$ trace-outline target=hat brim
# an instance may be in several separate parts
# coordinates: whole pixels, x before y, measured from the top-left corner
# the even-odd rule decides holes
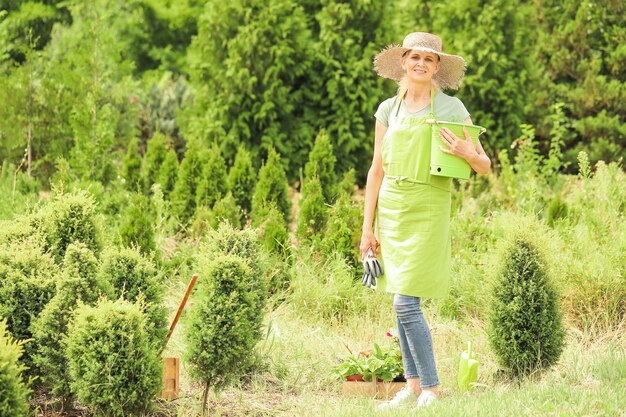
[[[374,69],[380,76],[391,79],[399,82],[405,74],[401,64],[402,58],[404,53],[411,50],[416,50],[434,53],[440,57],[440,69],[432,78],[439,83],[442,88],[457,89],[459,88],[467,66],[466,62],[461,56],[448,54],[428,48],[420,47],[408,48],[395,45],[390,45],[374,57]]]

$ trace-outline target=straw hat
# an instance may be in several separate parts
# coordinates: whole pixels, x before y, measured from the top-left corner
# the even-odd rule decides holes
[[[399,82],[406,72],[402,69],[401,62],[404,53],[410,50],[414,50],[430,52],[436,54],[440,57],[440,70],[432,77],[443,88],[458,89],[465,72],[466,65],[466,61],[460,56],[448,54],[442,52],[442,40],[437,36],[429,33],[419,32],[414,32],[407,35],[404,40],[402,46],[392,45],[387,47],[374,57],[374,69],[379,75]]]

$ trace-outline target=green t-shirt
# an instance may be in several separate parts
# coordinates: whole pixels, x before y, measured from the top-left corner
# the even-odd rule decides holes
[[[436,118],[442,121],[455,122],[462,123],[470,115],[461,100],[455,97],[448,95],[438,90],[435,94],[434,106]],[[379,106],[374,116],[378,120],[388,128],[389,122],[389,117],[391,113],[396,114],[398,104],[400,104],[399,108],[398,117],[415,117],[413,118],[427,117],[430,112],[430,103],[426,106],[416,112],[408,112],[405,107],[403,99],[401,103],[396,102],[397,95],[382,102]]]

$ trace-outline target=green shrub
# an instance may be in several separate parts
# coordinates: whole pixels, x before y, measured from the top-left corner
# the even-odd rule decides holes
[[[150,200],[144,195],[136,192],[132,197],[122,217],[122,222],[120,226],[120,234],[122,243],[126,246],[135,246],[139,248],[143,254],[148,254],[156,250],[153,225],[152,221],[154,217],[150,205]]]
[[[0,320],[0,415],[9,417],[25,417],[29,415],[29,409],[28,398],[30,391],[23,380],[24,365],[20,364],[19,360],[22,353],[22,346],[19,342],[15,342],[7,330],[7,325],[5,320]]]
[[[129,144],[127,152],[122,162],[122,178],[124,179],[126,188],[135,191],[142,188],[140,183],[141,165],[141,157],[139,151],[139,143],[137,138],[132,138]]]
[[[37,344],[37,351],[34,360],[44,384],[51,388],[52,394],[61,397],[64,409],[71,404],[72,399],[64,341],[67,334],[68,324],[73,314],[73,310],[81,303],[93,305],[104,290],[104,286],[97,280],[97,260],[89,249],[84,244],[79,243],[68,246],[64,261],[61,279],[57,282],[55,295],[47,305],[32,326],[32,332]]]
[[[109,292],[114,299],[121,298],[133,302],[143,301],[143,310],[146,316],[148,334],[153,342],[158,345],[162,342],[167,333],[166,320],[166,312],[163,303],[165,289],[162,277],[157,271],[153,262],[142,255],[137,248],[109,248],[104,252],[98,274],[101,282],[109,286]]]
[[[228,178],[229,188],[236,202],[241,208],[245,216],[250,214],[252,207],[252,197],[256,181],[256,173],[253,166],[250,154],[243,145],[240,145],[237,151],[233,165],[230,170]]]
[[[207,159],[203,164],[202,173],[202,177],[198,184],[196,191],[196,206],[200,206],[213,207],[216,201],[220,200],[224,196],[228,190],[227,174],[225,162],[218,145],[215,142],[208,153]]]
[[[501,365],[514,375],[526,375],[536,370],[549,367],[558,361],[563,348],[564,333],[557,295],[552,285],[543,256],[531,240],[523,235],[517,235],[504,253],[502,265],[493,293],[493,300],[490,306],[488,335],[490,343]]]
[[[322,251],[329,256],[334,252],[338,253],[347,261],[354,266],[360,265],[360,252],[359,245],[362,227],[362,209],[353,202],[351,196],[344,191],[340,191],[337,199],[329,211],[327,223],[322,237],[321,246]]]
[[[272,204],[262,210],[257,211],[257,216],[253,225],[258,229],[259,238],[264,248],[271,253],[276,253],[285,257],[289,254],[290,240],[289,234],[282,213]]]
[[[302,193],[302,198],[300,202],[300,209],[298,223],[297,235],[300,240],[307,241],[315,241],[316,239],[324,229],[328,218],[328,209],[324,202],[324,197],[319,179],[315,175],[305,180]]]
[[[200,157],[200,153],[196,144],[190,143],[184,158],[179,167],[175,185],[170,197],[171,198],[173,213],[178,216],[179,220],[183,223],[187,223],[192,217],[196,209],[196,190],[201,179],[202,173],[202,162]]]
[[[350,168],[349,170],[345,172],[340,182],[337,187],[337,193],[344,193],[352,197],[355,193],[356,179],[356,172],[354,168]]]
[[[158,178],[163,169],[165,162],[167,152],[166,145],[166,137],[160,132],[156,132],[147,142],[147,148],[144,157],[143,181],[144,191],[148,191],[154,183],[159,182]],[[164,187],[163,183],[160,184]]]
[[[76,393],[78,400],[94,414],[108,416],[141,415],[151,410],[154,396],[161,390],[162,367],[161,362],[146,330],[148,324],[140,306],[124,300],[115,301],[101,300],[95,307],[85,306],[78,307],[68,329],[67,344],[67,352],[71,390]]]
[[[185,354],[191,377],[204,385],[203,414],[205,414],[207,403],[207,395],[210,388],[216,391],[221,390],[248,371],[253,357],[251,353],[260,339],[263,316],[263,310],[259,308],[266,296],[260,277],[254,273],[245,260],[235,255],[200,256],[198,267],[208,277],[198,286],[186,329],[187,350]]]
[[[259,172],[259,177],[256,185],[252,202],[252,217],[255,222],[262,217],[266,207],[272,202],[283,216],[285,222],[288,223],[291,209],[291,204],[289,200],[289,193],[287,180],[280,157],[274,148],[269,148],[267,159]]]
[[[96,206],[93,196],[83,190],[71,193],[61,193],[57,194],[31,218],[31,226],[36,230],[40,231],[44,239],[44,251],[50,252],[56,263],[61,264],[65,255],[66,248],[71,244],[77,241],[84,243],[97,257],[101,247],[98,224],[96,217]]]
[[[170,149],[167,154],[163,163],[160,167],[157,180],[158,183],[161,184],[163,194],[168,199],[175,186],[176,181],[179,167],[178,162],[178,158],[174,150]]]
[[[212,226],[214,228],[218,227],[219,222],[224,221],[228,221],[232,225],[237,228],[241,227],[242,212],[230,191],[226,195],[226,196],[216,201],[213,210],[214,220]]]
[[[6,318],[8,329],[12,336],[19,340],[28,340],[32,338],[31,324],[39,315],[55,293],[55,279],[58,274],[58,268],[52,259],[48,254],[42,254],[40,248],[22,244],[16,244],[9,246],[0,246],[0,317]],[[31,362],[36,346],[32,343],[28,343],[25,347],[25,353],[22,359],[30,371],[34,370]]]
[[[336,156],[333,153],[333,147],[327,133],[322,129],[316,137],[314,146],[309,154],[309,158],[304,170],[305,176],[305,183],[314,177],[318,177],[322,190],[324,199],[328,204],[335,199],[337,177],[335,171]]]

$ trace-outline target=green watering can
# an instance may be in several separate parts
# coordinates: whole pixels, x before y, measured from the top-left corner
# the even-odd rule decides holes
[[[468,341],[467,351],[462,352],[459,367],[458,382],[459,390],[462,392],[471,389],[471,384],[477,382],[478,376],[478,369],[479,363],[476,359],[472,351],[471,341]]]
[[[443,126],[452,131],[458,138],[465,139],[463,128],[467,129],[473,143],[475,147],[479,136],[487,130],[484,127],[460,123],[441,121],[433,119],[429,119],[425,122],[432,125],[431,152],[431,159],[430,174],[433,175],[463,179],[469,179],[471,171],[470,165],[463,159],[454,155],[451,155],[441,151],[440,146],[445,147],[439,136],[439,131]]]

